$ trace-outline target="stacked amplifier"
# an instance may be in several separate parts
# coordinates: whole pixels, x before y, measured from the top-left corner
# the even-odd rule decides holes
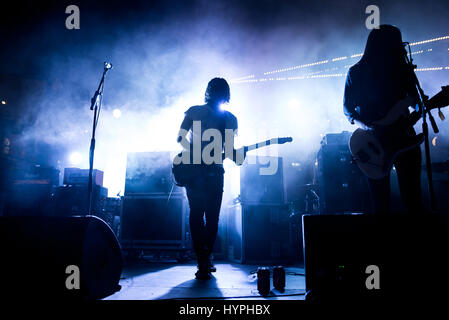
[[[84,216],[88,214],[88,207],[89,203],[88,196],[89,169],[71,168],[65,168],[64,171],[63,185],[56,188],[53,197],[53,208],[56,216],[74,216],[79,215]],[[92,175],[93,179],[92,187],[92,214],[103,219],[102,212],[103,204],[108,195],[108,189],[103,186],[103,172],[94,168]]]
[[[0,182],[0,215],[9,216],[47,216],[52,214],[52,192],[59,182],[59,170],[49,167],[43,167],[26,162],[20,162],[16,160],[8,159],[0,159],[5,161],[0,169],[4,175],[0,174],[0,179],[5,179]]]
[[[241,263],[252,264],[278,264],[286,262],[290,259],[289,228],[289,209],[284,198],[284,190],[282,157],[263,157],[247,157],[241,168],[240,185],[240,202],[227,207],[227,223],[228,259]]]
[[[125,187],[125,193],[122,203],[120,230],[120,241],[124,249],[161,250],[187,250],[189,245],[188,226],[188,206],[183,189],[178,187],[174,184],[171,172],[171,152],[135,152],[127,154],[127,163]]]
[[[370,206],[370,201],[367,182],[366,178],[352,159],[348,144],[351,133],[344,130],[342,133],[330,134],[326,134],[321,141],[321,147],[318,152],[317,157],[317,175],[319,188],[320,206],[320,214],[330,214],[348,212],[365,212],[369,210]]]

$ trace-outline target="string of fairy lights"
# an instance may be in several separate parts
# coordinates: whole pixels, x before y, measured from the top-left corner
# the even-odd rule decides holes
[[[253,74],[246,76],[233,79],[229,82],[233,84],[248,83],[261,83],[273,81],[304,80],[302,79],[327,78],[342,77],[346,76],[346,72],[338,72],[338,70],[347,69],[351,66],[351,64],[347,64],[342,67],[338,67],[323,69],[318,71],[300,75],[290,76],[280,76],[281,73],[294,71],[302,69],[325,65],[331,63],[362,57],[363,53],[352,54],[352,55],[337,57],[330,59],[324,60],[283,68],[273,70],[264,72],[262,77],[258,78]],[[416,42],[410,43],[410,47],[437,42],[449,39],[449,35]],[[419,72],[438,71],[449,70],[449,66],[440,66],[436,67],[415,68],[415,71]],[[412,52],[412,55],[416,55],[434,52],[433,48],[426,48],[428,49],[423,49]]]

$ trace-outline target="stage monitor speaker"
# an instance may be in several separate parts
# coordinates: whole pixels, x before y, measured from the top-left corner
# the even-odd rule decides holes
[[[335,214],[330,215],[303,215],[303,235],[307,300],[321,301],[326,300],[332,301],[341,300],[348,302],[357,300],[370,301],[396,301],[400,299],[408,299],[437,298],[437,290],[445,289],[448,283],[446,255],[448,248],[447,234],[441,216],[410,217],[399,215],[380,216],[361,214]],[[373,271],[376,267],[378,272]]]
[[[120,289],[119,282],[122,269],[122,261],[121,250],[117,239],[110,228],[101,219],[91,216],[86,217],[0,217],[0,249],[2,253],[2,261],[0,265],[0,273],[2,277],[2,291],[9,299],[32,300],[69,299],[81,299],[85,300],[100,299],[112,294]],[[76,288],[79,283],[79,289]]]

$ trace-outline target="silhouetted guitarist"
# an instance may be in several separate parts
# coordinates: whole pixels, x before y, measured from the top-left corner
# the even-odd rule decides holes
[[[412,124],[405,126],[399,130],[389,130],[396,125],[388,127],[376,126],[376,122],[386,116],[389,111],[401,100],[410,101],[410,106],[416,104],[416,91],[410,75],[411,70],[405,59],[407,53],[404,47],[400,30],[392,25],[381,25],[379,29],[373,29],[369,34],[364,53],[360,61],[350,68],[347,76],[344,97],[344,112],[351,123],[357,122],[374,130],[375,133],[388,139],[407,140],[417,136]],[[417,213],[425,211],[422,202],[420,181],[421,169],[421,153],[419,144],[410,150],[400,153],[393,162],[397,173],[400,191],[403,202],[410,213]],[[380,179],[368,178],[375,213],[385,213],[390,211],[390,173]]]
[[[230,98],[230,87],[224,78],[214,78],[208,84],[205,94],[205,105],[191,106],[185,113],[178,139],[181,143],[188,133],[192,150],[194,141],[198,141],[201,146],[201,163],[195,165],[200,167],[194,179],[186,185],[186,190],[190,208],[190,214],[189,221],[193,245],[198,261],[198,270],[195,275],[197,279],[210,279],[210,272],[216,271],[210,260],[217,233],[220,209],[222,200],[224,177],[224,170],[220,160],[212,163],[205,161],[203,152],[208,144],[217,137],[212,138],[207,135],[208,132],[219,132],[221,137],[220,141],[212,141],[219,143],[219,159],[226,143],[230,144],[229,149],[234,151],[233,139],[226,139],[225,129],[232,130],[236,134],[238,126],[236,117],[231,113],[220,108],[221,104],[229,102]],[[206,152],[209,156],[213,156],[212,152]]]

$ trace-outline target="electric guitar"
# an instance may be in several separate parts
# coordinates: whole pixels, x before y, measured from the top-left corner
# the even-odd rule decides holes
[[[184,151],[175,156],[172,167],[172,171],[176,185],[183,187],[187,185],[198,176],[201,172],[203,166],[200,164],[193,164],[192,158],[192,154],[188,151]],[[243,162],[247,152],[271,145],[276,144],[283,144],[288,142],[292,142],[293,139],[290,137],[285,137],[281,138],[277,138],[268,140],[234,150],[232,157],[237,160],[240,157]],[[222,160],[229,156],[224,151],[221,155]],[[183,159],[189,159],[188,163],[184,163]]]
[[[384,118],[374,122],[372,127],[363,129],[359,128],[354,131],[349,142],[349,147],[353,158],[363,173],[368,177],[372,179],[380,179],[386,176],[390,171],[397,156],[401,153],[416,147],[424,141],[424,137],[422,133],[415,136],[408,136],[404,134],[405,128],[415,124],[419,120],[421,116],[420,112],[415,112],[409,113],[408,108],[414,102],[408,96],[395,105]],[[444,86],[440,92],[426,102],[426,106],[429,111],[436,108],[441,108],[449,105],[449,86]],[[444,121],[444,115],[439,111],[440,118]]]

